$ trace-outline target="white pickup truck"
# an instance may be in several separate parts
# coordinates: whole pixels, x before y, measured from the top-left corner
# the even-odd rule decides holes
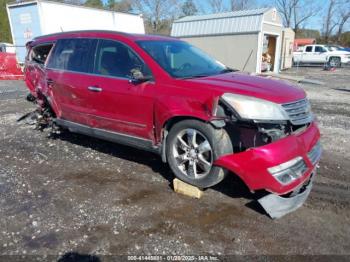
[[[306,45],[299,51],[293,53],[293,64],[319,64],[324,63],[322,64],[328,63],[332,67],[339,67],[343,64],[350,63],[350,52],[337,50],[330,48],[326,45]]]

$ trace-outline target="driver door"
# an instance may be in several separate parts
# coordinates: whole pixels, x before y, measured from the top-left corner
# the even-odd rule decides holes
[[[97,46],[94,69],[94,84],[89,87],[91,96],[91,102],[90,104],[93,108],[93,114],[91,120],[93,127],[125,134],[147,139],[151,139],[153,132],[153,115],[154,93],[155,83],[152,81],[136,84],[130,81],[131,71],[138,68],[146,77],[151,74],[149,69],[136,53],[130,47],[123,43],[113,40],[101,39]]]

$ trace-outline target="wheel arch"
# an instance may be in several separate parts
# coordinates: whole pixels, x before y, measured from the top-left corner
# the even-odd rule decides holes
[[[169,131],[175,124],[185,120],[196,120],[200,121],[204,123],[211,123],[206,119],[202,118],[191,115],[176,115],[170,117],[163,123],[160,136],[161,142],[161,157],[163,162],[165,163],[167,162],[166,151],[166,142],[167,136]]]

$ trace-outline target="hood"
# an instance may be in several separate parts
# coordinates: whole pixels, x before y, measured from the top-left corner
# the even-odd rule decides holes
[[[215,89],[217,91],[224,93],[230,93],[251,96],[262,99],[281,104],[291,102],[302,99],[306,97],[304,90],[285,81],[268,79],[267,77],[259,76],[252,76],[247,74],[234,72],[236,73],[230,73],[195,79],[187,80],[200,85]]]
[[[345,50],[333,50],[335,51],[330,51],[331,54],[344,55],[350,55],[350,52]]]

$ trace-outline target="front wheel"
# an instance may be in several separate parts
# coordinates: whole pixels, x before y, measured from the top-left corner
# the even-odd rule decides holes
[[[227,133],[224,129],[216,129],[209,124],[196,120],[186,120],[179,122],[172,127],[167,138],[167,146],[166,151],[167,157],[170,167],[176,176],[181,180],[198,187],[203,188],[212,186],[222,181],[226,175],[226,170],[220,167],[212,165],[216,159],[223,155],[232,153],[233,151],[231,141]]]
[[[329,59],[329,63],[330,67],[340,67],[341,65],[341,59],[338,57],[332,57]]]

